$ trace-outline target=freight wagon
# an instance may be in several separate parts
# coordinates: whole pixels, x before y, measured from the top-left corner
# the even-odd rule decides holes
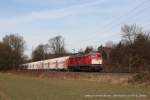
[[[23,69],[32,70],[64,70],[81,71],[101,71],[102,69],[102,64],[103,60],[102,59],[102,55],[99,53],[90,53],[86,55],[78,55],[70,56],[62,57],[51,59],[45,60],[24,64],[22,66]]]

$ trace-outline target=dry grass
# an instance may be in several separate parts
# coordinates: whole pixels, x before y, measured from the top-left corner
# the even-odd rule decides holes
[[[7,95],[11,100],[148,100],[150,99],[149,94],[150,96],[150,87],[139,86],[127,85],[126,86],[122,85],[113,85],[108,83],[106,84],[98,82],[92,82],[84,80],[72,80],[56,79],[42,78],[44,79],[26,76],[21,76],[12,74],[0,73],[0,91],[1,91]],[[88,98],[84,96],[88,94],[94,95],[111,94],[136,94],[145,94],[149,96],[145,98],[127,97],[117,98],[107,97],[101,98],[103,97],[96,97]],[[3,100],[5,100],[5,98],[1,95],[0,94],[0,99]]]

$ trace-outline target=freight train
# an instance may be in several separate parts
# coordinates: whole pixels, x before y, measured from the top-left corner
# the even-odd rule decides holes
[[[68,56],[62,57],[51,59],[39,61],[27,63],[22,65],[22,68],[28,70],[63,70],[80,71],[101,71],[102,69],[102,61],[103,63],[102,55],[99,53],[88,53],[90,54],[82,55],[78,55]]]

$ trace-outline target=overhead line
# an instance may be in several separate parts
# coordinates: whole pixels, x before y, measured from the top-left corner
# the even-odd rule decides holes
[[[120,17],[117,18],[117,19],[115,19],[113,21],[109,22],[109,24],[106,25],[104,25],[104,28],[107,28],[108,27],[107,31],[110,31],[114,26],[116,26],[116,24],[113,24],[114,23],[118,21],[119,22],[119,20],[123,20],[124,19],[127,18],[127,17],[124,17],[124,16],[128,16],[128,18],[132,16],[129,15],[130,12],[132,12],[132,15],[134,11],[136,14],[137,12],[139,12],[139,11],[136,11],[138,8],[141,7],[141,5],[145,4],[146,2],[150,0],[145,0],[136,6],[136,7],[133,8],[130,11],[125,14],[121,15]],[[146,7],[144,9],[141,9],[143,10],[148,7]],[[111,27],[108,27],[109,26],[111,25]],[[121,23],[119,23],[117,25]],[[141,11],[141,10],[140,10]],[[136,11],[136,12],[135,12]],[[112,24],[112,25],[111,25]]]

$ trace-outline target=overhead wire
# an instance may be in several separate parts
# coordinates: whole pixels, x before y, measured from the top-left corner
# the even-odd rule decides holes
[[[131,10],[130,10],[126,13],[122,15],[110,22],[109,23],[109,24],[104,25],[103,30],[104,28],[104,32],[102,33],[106,33],[112,30],[113,29],[115,29],[113,28],[121,24],[120,22],[121,22],[127,19],[126,18],[130,19],[129,18],[131,17],[134,18],[132,17],[133,15],[135,19],[135,15],[137,18],[138,15],[136,14],[148,8],[150,7],[144,7],[144,8],[141,7],[143,7],[144,4],[148,2],[150,0],[143,0],[143,1],[136,5],[135,7],[131,8]],[[89,40],[98,36],[93,36],[95,37],[91,37],[85,40]],[[112,34],[114,35],[109,35],[109,37],[115,36],[119,34]],[[113,24],[117,22],[118,22],[120,23],[115,24]],[[140,11],[139,8],[141,8],[142,8]]]
[[[145,7],[139,10],[139,8],[143,7],[143,5],[147,3],[149,0],[143,0],[143,1],[130,10],[126,13],[120,16],[112,21],[105,25],[104,24],[104,29],[105,31],[103,32],[109,32],[110,31],[115,27],[120,25],[122,21],[123,22],[125,20],[131,18],[129,17],[135,18],[136,15],[136,17],[140,15],[137,15],[137,13],[141,12],[149,7]],[[116,23],[118,24],[113,24]]]

